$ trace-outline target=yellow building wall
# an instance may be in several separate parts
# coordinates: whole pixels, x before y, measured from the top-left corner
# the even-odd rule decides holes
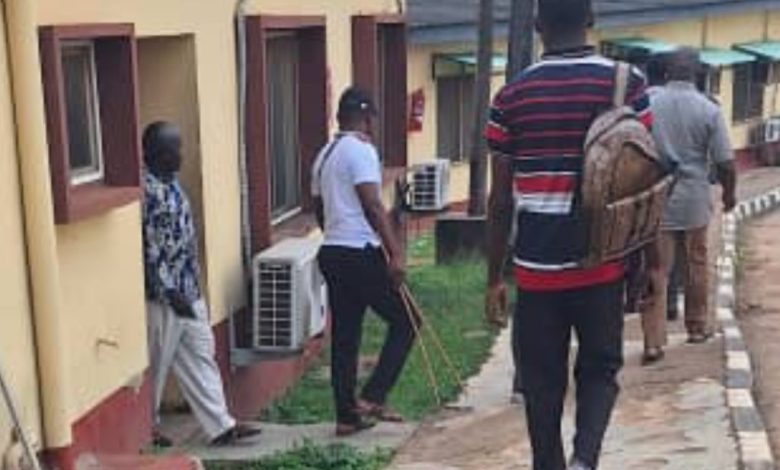
[[[39,389],[27,265],[22,206],[14,121],[6,44],[4,40],[0,42],[0,104],[0,159],[0,259],[3,265],[0,274],[0,369],[8,382],[26,430],[39,444],[42,440]],[[0,455],[6,450],[11,441],[12,424],[4,403],[0,399]],[[0,39],[5,37],[5,22],[0,11]]]
[[[77,0],[66,2],[59,0],[38,0],[39,24],[104,23],[134,23],[138,37],[195,34],[195,69],[199,112],[200,169],[202,194],[203,243],[205,248],[204,270],[207,274],[207,296],[212,312],[212,321],[218,322],[244,304],[243,273],[241,258],[241,236],[237,131],[236,74],[233,20],[235,2],[231,0]],[[75,390],[71,390],[74,420],[119,387],[133,381],[147,364],[139,206],[135,204],[82,223],[58,228],[58,249],[65,302],[63,312],[72,328],[71,369]],[[351,84],[351,14],[396,13],[396,0],[312,0],[293,2],[286,0],[255,0],[248,2],[247,14],[327,15],[328,40],[328,58],[334,95]],[[115,346],[99,346],[108,342]]]
[[[142,261],[140,256],[141,248],[141,234],[137,224],[140,216],[139,206],[135,204],[83,222],[57,227],[58,255],[62,274],[63,304],[62,314],[67,317],[68,337],[72,339],[69,348],[71,382],[74,388],[70,402],[75,416],[82,415],[119,387],[136,381],[148,366]]]
[[[774,11],[769,13],[768,18],[768,38],[776,40],[780,40],[780,11]]]
[[[765,14],[760,12],[739,15],[713,16],[706,19],[706,44],[711,47],[730,48],[735,44],[764,40],[766,31],[767,24]]]
[[[644,25],[628,28],[616,28],[597,30],[592,33],[596,43],[611,38],[642,37],[685,46],[696,47],[701,47],[704,41],[704,29],[701,20],[692,20],[669,23]]]
[[[427,162],[437,157],[437,84],[432,75],[433,54],[465,52],[474,52],[476,46],[463,43],[449,45],[445,47],[437,46],[418,46],[409,48],[408,61],[408,85],[410,93],[422,88],[425,95],[425,112],[423,120],[423,131],[409,133],[409,161],[410,165]],[[451,169],[449,198],[451,203],[468,200],[469,172],[468,162],[453,163]],[[503,73],[493,75],[491,85],[491,97],[502,87],[505,81]],[[500,51],[506,50],[506,43],[497,43],[495,47]]]

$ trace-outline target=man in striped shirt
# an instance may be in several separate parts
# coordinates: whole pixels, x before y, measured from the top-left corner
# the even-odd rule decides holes
[[[493,182],[490,199],[489,228],[489,281],[486,310],[489,321],[505,324],[506,291],[501,278],[507,236],[515,223],[514,259],[518,298],[515,320],[517,327],[529,433],[533,450],[533,470],[587,470],[596,468],[603,438],[618,392],[617,375],[623,363],[622,351],[624,272],[622,261],[586,269],[578,267],[586,249],[585,224],[578,209],[585,136],[596,117],[612,107],[616,63],[596,54],[586,43],[587,30],[594,21],[589,0],[539,0],[537,26],[546,50],[541,62],[527,69],[499,92],[494,101],[486,134],[492,154]],[[568,359],[572,329],[576,334],[579,346],[575,369],[577,410],[573,457],[567,468],[561,437],[561,421],[568,378]],[[650,126],[652,119],[643,74],[633,69],[629,83],[626,103],[634,107],[641,120]]]

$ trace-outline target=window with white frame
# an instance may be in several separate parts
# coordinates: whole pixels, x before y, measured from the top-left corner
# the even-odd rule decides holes
[[[102,180],[104,175],[100,122],[100,108],[98,91],[94,43],[90,41],[67,41],[62,44],[61,53],[66,116],[71,184],[82,184]]]
[[[300,172],[299,99],[299,42],[297,34],[290,32],[281,32],[272,34],[267,44],[268,78],[268,120],[272,219],[279,222],[299,211],[302,201]]]
[[[468,153],[472,138],[471,120],[473,113],[474,87],[474,76],[470,75],[442,77],[437,78],[437,152],[439,157],[448,159],[455,162],[460,162],[465,160]]]

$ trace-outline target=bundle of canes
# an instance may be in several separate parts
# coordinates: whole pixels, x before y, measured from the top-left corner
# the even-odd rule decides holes
[[[414,330],[415,336],[419,341],[424,368],[437,406],[445,405],[442,397],[438,380],[433,366],[432,357],[430,353],[425,335],[426,332],[441,358],[450,377],[459,389],[467,393],[467,389],[459,369],[455,364],[438,334],[431,324],[426,320],[422,310],[419,306],[405,281],[398,286],[399,293],[404,304],[404,309]],[[385,257],[389,262],[389,255],[383,247]]]

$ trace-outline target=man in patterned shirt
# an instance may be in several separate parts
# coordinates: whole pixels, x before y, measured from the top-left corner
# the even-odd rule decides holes
[[[592,470],[597,468],[602,442],[618,392],[617,375],[623,364],[622,347],[624,277],[624,263],[618,262],[585,269],[578,263],[585,255],[586,240],[583,220],[578,209],[578,187],[582,174],[585,137],[594,120],[613,105],[616,68],[614,62],[598,55],[586,42],[587,30],[594,22],[589,0],[539,0],[537,27],[545,47],[544,57],[505,86],[495,98],[486,132],[493,157],[493,175],[489,219],[489,283],[485,309],[489,321],[504,325],[507,293],[502,281],[506,241],[513,222],[515,226],[514,259],[518,297],[515,318],[520,355],[523,359],[521,370],[534,470]],[[575,370],[577,410],[573,457],[568,468],[561,438],[561,423],[567,386],[569,353],[572,330],[579,341]],[[634,68],[629,81],[626,105],[632,105],[642,122],[649,126],[652,120],[643,75]]]
[[[216,445],[228,445],[240,439],[258,434],[259,430],[237,423],[228,411],[219,370],[214,358],[215,348],[207,306],[201,292],[197,236],[188,199],[177,178],[181,162],[181,139],[179,129],[171,123],[156,122],[146,128],[143,138],[144,159],[146,167],[144,177],[143,230],[145,274],[151,363],[154,385],[153,398],[155,424],[159,424],[159,408],[168,373],[172,368],[184,396],[212,443]],[[170,440],[155,432],[155,443],[164,446],[172,445]]]

